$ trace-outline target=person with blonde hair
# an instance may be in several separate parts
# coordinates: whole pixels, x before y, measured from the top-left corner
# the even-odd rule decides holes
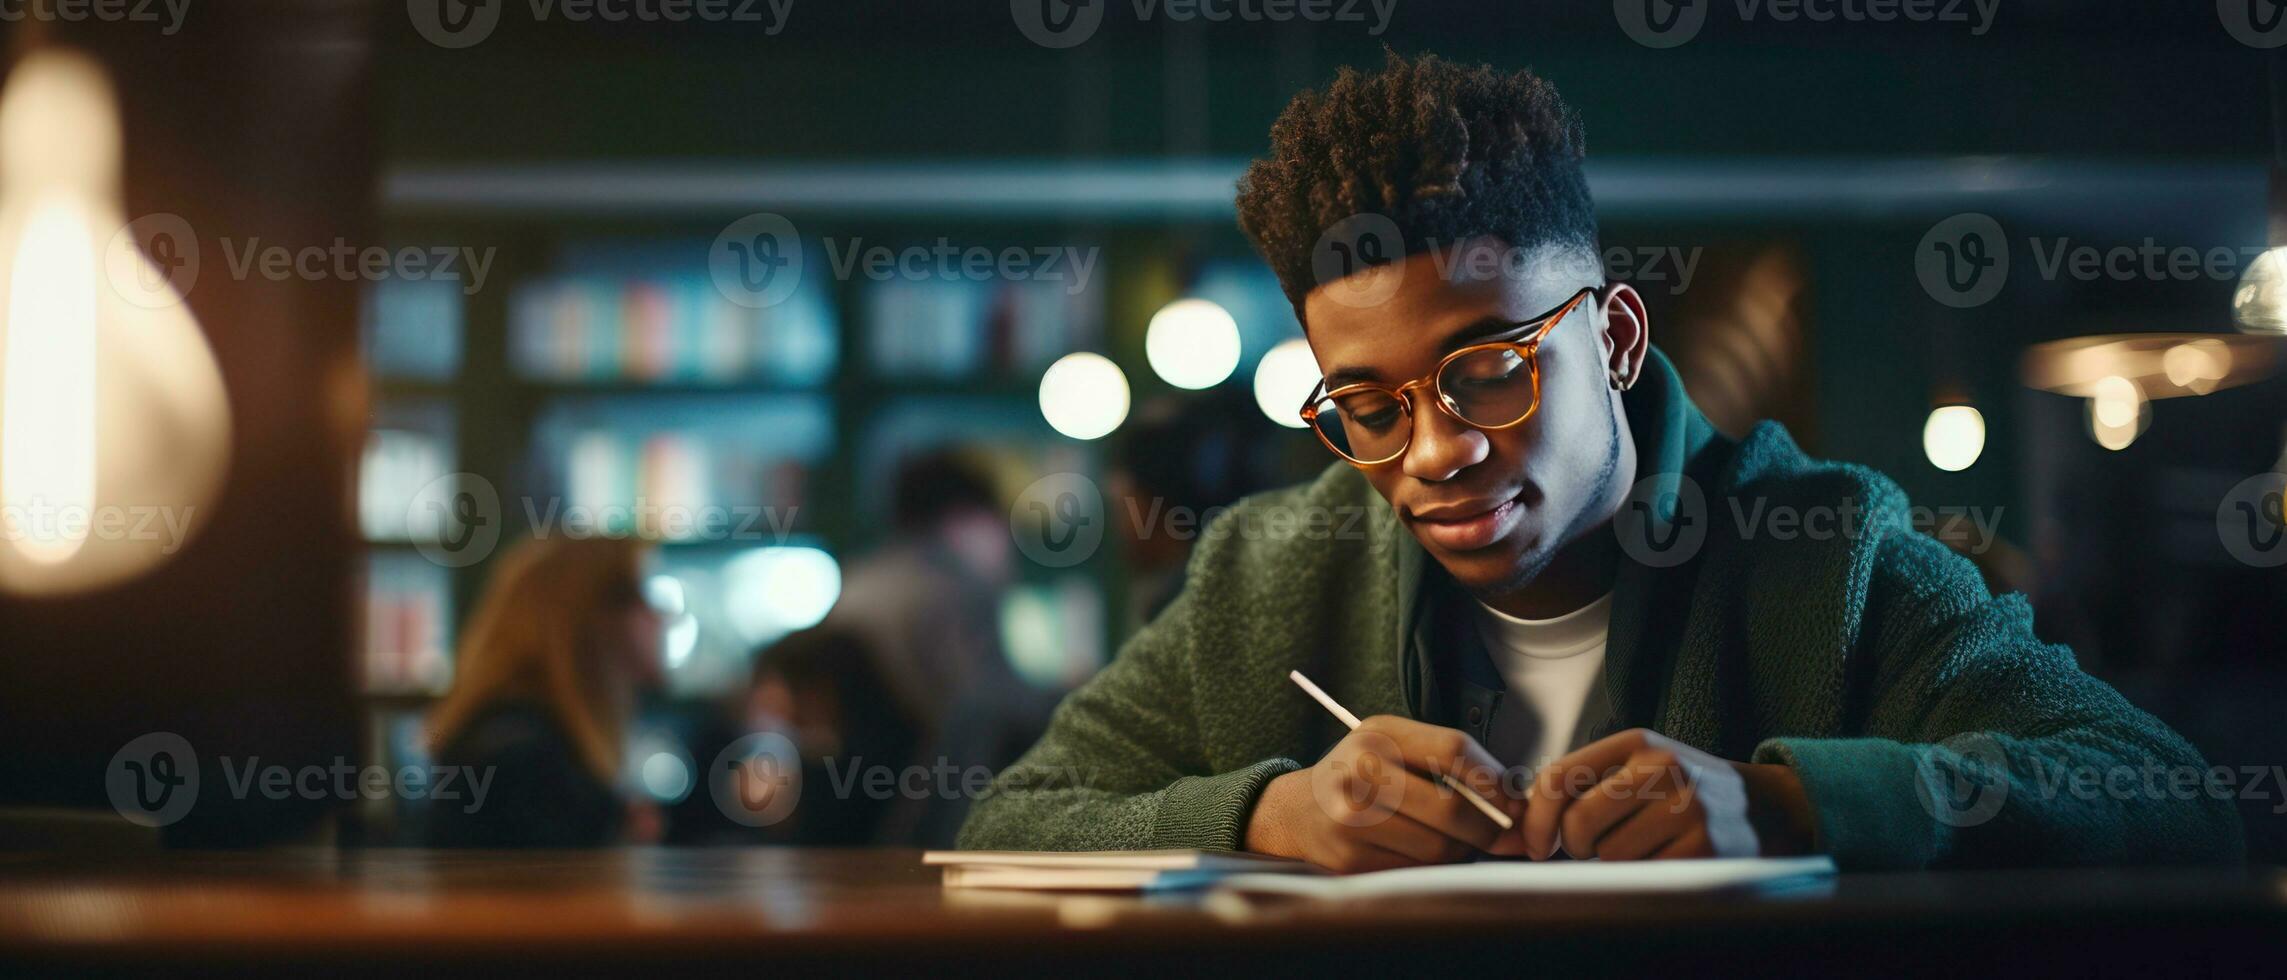
[[[626,729],[641,690],[658,685],[662,676],[663,620],[647,602],[642,586],[652,546],[630,539],[549,537],[527,541],[501,558],[457,648],[454,686],[431,714],[430,736],[439,765],[489,768],[493,785],[482,805],[468,811],[446,805],[432,812],[429,837],[438,846],[511,847],[603,846],[629,838],[631,806],[617,792]]]

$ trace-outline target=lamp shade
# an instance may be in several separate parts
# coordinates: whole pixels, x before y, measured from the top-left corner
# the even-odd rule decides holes
[[[0,90],[0,365],[0,590],[36,595],[84,591],[129,579],[167,560],[184,546],[219,491],[229,458],[229,412],[217,363],[169,274],[142,253],[124,215],[120,185],[121,139],[115,98],[102,69],[81,55],[50,49],[27,55]]]

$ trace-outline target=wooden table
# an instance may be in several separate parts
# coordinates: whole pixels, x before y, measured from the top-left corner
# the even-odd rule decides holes
[[[913,851],[752,849],[507,853],[318,850],[127,855],[0,855],[0,976],[92,971],[421,975],[437,973],[640,972],[663,978],[700,972],[759,977],[787,968],[863,973],[1082,970],[1084,975],[1240,970],[1267,973],[1423,968],[1615,974],[1668,970],[1762,975],[1915,970],[1971,972],[2154,969],[2176,974],[2250,963],[2287,970],[2287,879],[2272,871],[2109,870],[1845,875],[1824,885],[1765,893],[1512,900],[1439,899],[1370,904],[1202,902],[1199,898],[946,892]]]

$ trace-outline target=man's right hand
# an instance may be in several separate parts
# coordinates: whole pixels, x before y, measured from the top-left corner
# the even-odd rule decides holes
[[[1367,718],[1312,767],[1276,777],[1264,787],[1246,826],[1244,845],[1249,851],[1303,859],[1331,870],[1349,872],[1462,861],[1480,852],[1514,857],[1526,853],[1521,831],[1505,831],[1436,776],[1451,774],[1522,824],[1526,803],[1503,792],[1501,765],[1470,737],[1459,731],[1387,715]]]

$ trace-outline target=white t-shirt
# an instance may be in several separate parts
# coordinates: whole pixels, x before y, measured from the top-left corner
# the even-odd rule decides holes
[[[1600,691],[1610,621],[1611,595],[1606,595],[1572,612],[1549,620],[1529,620],[1511,616],[1479,603],[1478,626],[1492,660],[1504,680],[1506,689],[1486,746],[1502,763],[1536,768],[1586,743],[1586,736],[1604,721],[1605,707]]]

